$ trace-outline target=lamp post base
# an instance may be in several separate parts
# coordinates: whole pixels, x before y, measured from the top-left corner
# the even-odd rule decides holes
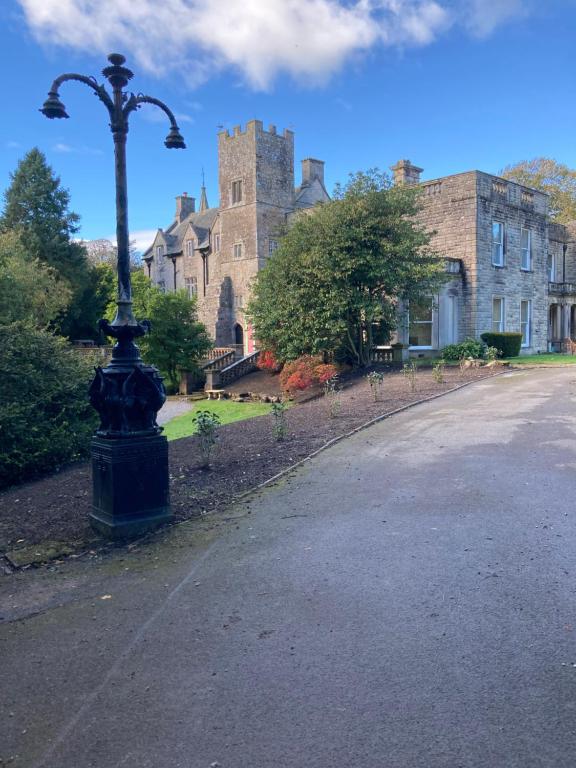
[[[91,443],[93,482],[93,507],[90,516],[91,525],[109,539],[128,539],[152,530],[171,519],[169,496],[168,447],[166,436],[159,435],[142,437],[110,438],[94,437]]]

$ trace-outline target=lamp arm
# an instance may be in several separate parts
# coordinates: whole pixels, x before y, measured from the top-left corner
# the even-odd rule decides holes
[[[81,82],[90,87],[107,108],[111,118],[113,118],[114,108],[113,102],[108,93],[103,85],[99,85],[95,78],[74,73],[67,73],[61,75],[54,80],[50,89],[50,94],[58,94],[59,88],[64,82],[71,81],[76,81]]]
[[[133,93],[123,109],[124,117],[127,118],[129,114],[139,108],[143,103],[151,104],[156,106],[163,110],[169,119],[172,127],[179,129],[174,115],[167,105],[158,99],[141,94],[135,95]]]

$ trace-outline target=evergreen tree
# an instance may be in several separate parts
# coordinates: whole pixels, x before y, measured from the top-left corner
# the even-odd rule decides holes
[[[95,302],[87,301],[86,291],[97,282],[97,276],[93,275],[82,244],[72,239],[78,230],[79,216],[69,210],[70,196],[68,191],[61,186],[59,177],[55,176],[43,153],[35,147],[20,161],[16,170],[11,176],[11,183],[5,193],[5,205],[0,220],[0,232],[16,232],[25,251],[32,260],[37,260],[51,267],[67,286],[72,296],[68,309],[63,315],[58,330],[64,335],[74,338],[86,336],[95,337],[98,318],[95,314]]]

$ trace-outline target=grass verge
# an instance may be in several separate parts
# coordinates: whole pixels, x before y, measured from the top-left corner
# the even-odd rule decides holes
[[[507,361],[514,365],[563,365],[576,364],[576,355],[569,355],[557,353],[548,353],[544,354],[529,355],[507,358]]]
[[[175,417],[164,425],[164,433],[169,441],[186,437],[195,434],[196,428],[193,418],[196,412],[204,410],[217,414],[222,425],[252,418],[270,413],[271,405],[267,403],[242,403],[225,400],[208,401],[202,400],[195,404],[192,410],[180,416]]]

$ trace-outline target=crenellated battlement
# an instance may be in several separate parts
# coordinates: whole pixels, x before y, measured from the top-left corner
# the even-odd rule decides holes
[[[234,126],[232,131],[225,129],[219,132],[218,137],[224,140],[232,140],[237,137],[255,135],[262,135],[275,136],[280,139],[289,140],[293,140],[294,133],[289,129],[285,129],[282,134],[279,134],[275,125],[270,124],[267,130],[264,129],[262,121],[255,119],[247,122],[244,131],[241,125]]]

